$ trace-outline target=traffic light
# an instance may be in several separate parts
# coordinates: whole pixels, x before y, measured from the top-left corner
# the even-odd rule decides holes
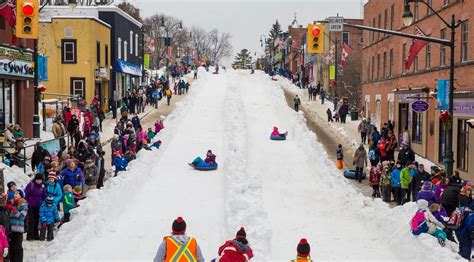
[[[17,0],[17,5],[16,30],[16,37],[21,38],[38,39],[39,21],[39,0]]]
[[[308,24],[307,31],[307,52],[310,53],[322,53],[324,50],[324,36],[323,38],[324,32],[324,26],[321,24],[316,25],[312,24]]]

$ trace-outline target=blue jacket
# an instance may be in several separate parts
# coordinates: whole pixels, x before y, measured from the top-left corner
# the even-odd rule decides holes
[[[374,131],[376,132],[373,132],[372,136],[373,138],[374,144],[377,145],[381,137],[380,133],[378,131]]]
[[[76,171],[69,170],[71,169],[67,168],[61,173],[61,177],[63,178],[63,185],[71,185],[72,189],[73,188],[79,185],[80,186],[83,188],[84,188],[84,177],[83,173],[79,167],[78,167],[74,170]]]
[[[392,171],[391,176],[392,186],[397,188],[401,187],[401,183],[400,178],[401,169],[394,168]]]
[[[20,200],[25,202],[18,207],[17,208],[15,212],[10,212],[10,219],[11,231],[14,232],[20,233],[24,233],[25,224],[24,224],[28,209],[28,206],[25,200]]]
[[[121,158],[117,156],[115,156],[113,163],[116,169],[116,171],[125,171],[128,165],[128,162],[124,155]]]
[[[140,124],[140,118],[138,116],[134,116],[131,121],[132,121],[133,126],[136,130]]]
[[[56,206],[61,200],[62,198],[62,191],[59,182],[53,183],[55,184],[50,184],[49,181],[46,181],[45,183],[45,187],[47,195],[47,197],[50,196],[54,198],[54,202]]]
[[[53,204],[54,205],[47,205],[44,201],[40,208],[40,223],[42,224],[44,223],[48,225],[53,224],[60,221],[59,214],[57,208],[57,206]]]

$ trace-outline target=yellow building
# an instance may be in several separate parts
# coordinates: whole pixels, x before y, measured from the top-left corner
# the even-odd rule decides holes
[[[46,86],[46,93],[53,94],[58,94],[66,96],[78,95],[86,99],[87,105],[91,104],[96,95],[99,99],[104,110],[107,108],[107,104],[109,91],[110,69],[110,26],[102,21],[94,17],[52,17],[47,20],[41,20],[39,32],[39,53],[48,58],[47,66],[48,80],[39,84]]]

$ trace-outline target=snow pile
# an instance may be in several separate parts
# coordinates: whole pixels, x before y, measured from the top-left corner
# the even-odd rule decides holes
[[[351,214],[352,219],[359,221],[371,232],[376,234],[378,240],[389,246],[397,260],[432,261],[450,261],[462,258],[454,252],[456,248],[453,243],[448,243],[445,248],[440,247],[435,238],[425,234],[417,238],[410,233],[409,222],[416,209],[416,203],[408,203],[403,206],[391,209],[388,205],[379,199],[373,200],[364,196],[356,191],[339,172],[332,161],[328,159],[323,147],[315,138],[314,133],[308,130],[304,117],[288,107],[285,101],[283,90],[279,88],[273,88],[273,95],[277,97],[275,101],[279,106],[286,107],[287,120],[294,122],[294,129],[291,138],[297,140],[299,145],[305,145],[306,156],[308,160],[308,164],[312,166],[314,170],[320,170],[315,174],[318,180],[319,200],[327,204],[328,211],[335,207],[347,214]],[[273,86],[280,86],[279,82],[273,82]],[[342,225],[333,225],[337,227]]]
[[[2,163],[0,163],[0,169],[3,169],[4,177],[4,185],[6,190],[7,188],[7,183],[11,181],[14,181],[17,185],[18,188],[25,188],[28,183],[30,182],[31,178],[24,173],[22,168],[20,168],[17,166],[10,167]]]
[[[225,202],[227,230],[226,236],[232,236],[241,226],[245,226],[246,231],[257,259],[268,261],[270,257],[271,245],[271,231],[263,205],[262,187],[261,174],[248,172],[247,167],[247,129],[245,116],[242,112],[243,105],[241,92],[240,92],[237,79],[232,78],[226,93],[226,105],[224,113],[226,117],[224,123],[226,134],[227,146],[224,173],[226,177],[226,188]]]

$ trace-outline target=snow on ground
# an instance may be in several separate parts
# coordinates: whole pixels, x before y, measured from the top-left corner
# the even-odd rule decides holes
[[[313,259],[320,261],[451,261],[459,258],[450,248],[441,248],[432,236],[415,237],[410,234],[408,223],[416,208],[413,203],[392,209],[380,201],[367,198],[356,192],[340,174],[313,133],[308,130],[304,117],[287,107],[282,89],[264,75],[231,70],[217,75],[202,72],[198,81],[194,82],[190,93],[166,120],[166,129],[159,135],[164,144],[159,150],[140,152],[137,160],[131,163],[130,170],[107,182],[104,190],[91,190],[79,209],[73,211],[72,221],[61,228],[54,241],[45,248],[25,251],[26,255],[36,260],[101,261],[151,261],[163,237],[169,234],[172,221],[178,216],[183,216],[187,222],[189,234],[196,237],[207,261],[217,256],[217,247],[226,240],[234,237],[241,225],[245,227],[255,255],[254,261],[287,261],[294,258],[296,245],[301,237],[307,238],[312,246]],[[220,166],[217,171],[201,172],[193,170],[187,165],[195,156],[204,154],[209,147],[215,152]],[[270,141],[269,135],[274,125],[289,131],[288,141]]]

